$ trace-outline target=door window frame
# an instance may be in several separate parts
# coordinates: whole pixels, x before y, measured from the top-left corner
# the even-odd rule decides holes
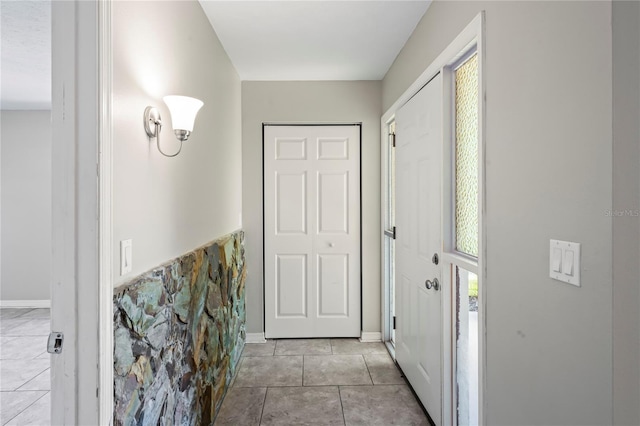
[[[457,319],[456,266],[478,276],[478,424],[485,424],[484,418],[485,358],[485,343],[486,305],[485,287],[486,277],[485,262],[486,254],[484,210],[485,177],[484,170],[485,157],[484,142],[484,87],[482,73],[483,58],[480,39],[462,48],[443,68],[443,100],[444,104],[443,125],[443,200],[442,207],[443,233],[442,274],[444,286],[449,289],[450,301],[442,306],[447,312],[443,314],[443,325],[448,328],[444,333],[450,343],[447,359],[450,363],[449,369],[450,375],[447,383],[451,386],[449,390],[451,415],[449,425],[457,425],[457,351],[456,323]],[[478,258],[457,250],[456,242],[456,126],[455,81],[455,71],[475,54],[478,56],[478,225]]]

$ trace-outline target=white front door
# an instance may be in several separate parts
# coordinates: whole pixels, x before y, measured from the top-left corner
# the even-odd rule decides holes
[[[395,278],[396,293],[396,359],[436,426],[441,424],[441,355],[442,351],[441,324],[441,273],[433,258],[434,254],[441,255],[442,240],[441,233],[441,219],[442,80],[439,74],[397,111],[396,118],[396,270]]]
[[[316,337],[356,337],[360,335],[360,144],[360,125],[330,126],[273,126],[264,127],[264,192],[265,336],[269,338]]]

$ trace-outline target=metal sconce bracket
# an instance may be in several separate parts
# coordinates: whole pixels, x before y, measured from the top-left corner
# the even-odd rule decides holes
[[[162,127],[162,123],[160,114],[157,108],[150,106],[146,106],[144,113],[144,127],[147,134],[149,138],[156,138],[157,146],[158,149],[161,154],[167,157],[175,157],[181,152],[183,140],[179,138],[180,142],[180,148],[176,153],[171,155],[164,153],[160,147],[160,132]]]
[[[147,134],[150,138],[156,137],[162,125],[161,118],[160,114],[157,108],[151,106],[147,106],[144,112],[144,127]]]

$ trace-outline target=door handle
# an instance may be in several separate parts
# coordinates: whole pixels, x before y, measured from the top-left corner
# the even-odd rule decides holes
[[[432,288],[436,291],[438,291],[440,288],[439,280],[436,278],[434,278],[433,281],[428,279],[425,282],[425,286],[427,290],[430,290]]]

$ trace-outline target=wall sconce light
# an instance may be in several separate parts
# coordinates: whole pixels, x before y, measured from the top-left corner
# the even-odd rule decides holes
[[[144,127],[149,138],[156,138],[158,150],[163,155],[169,157],[176,157],[181,151],[183,142],[187,140],[193,129],[195,119],[198,112],[203,105],[203,102],[197,99],[185,96],[165,96],[163,99],[169,109],[172,121],[172,126],[177,139],[181,142],[179,151],[174,154],[170,155],[163,152],[160,146],[159,137],[162,125],[160,114],[157,108],[151,106],[147,106],[144,112]]]

